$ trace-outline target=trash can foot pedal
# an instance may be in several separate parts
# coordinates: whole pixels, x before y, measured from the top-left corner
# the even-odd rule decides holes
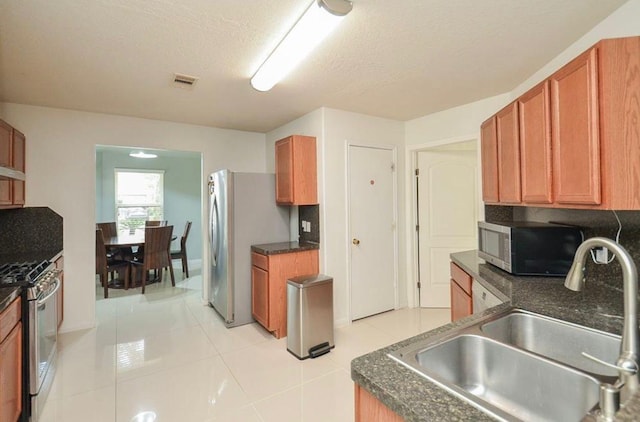
[[[310,358],[315,358],[325,354],[329,352],[332,347],[330,346],[329,342],[324,342],[309,349],[308,353]]]

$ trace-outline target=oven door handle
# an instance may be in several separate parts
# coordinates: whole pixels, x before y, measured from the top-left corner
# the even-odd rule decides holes
[[[60,281],[56,276],[55,281],[55,288],[47,295],[43,298],[37,300],[37,303],[38,307],[39,307],[49,300],[52,296],[56,294],[59,289],[61,285]]]

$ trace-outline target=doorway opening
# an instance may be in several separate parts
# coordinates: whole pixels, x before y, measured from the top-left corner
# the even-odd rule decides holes
[[[414,212],[414,238],[413,242],[414,272],[414,305],[422,307],[445,308],[450,307],[450,295],[449,254],[456,252],[477,248],[477,221],[482,212],[479,191],[480,182],[477,138],[447,142],[436,146],[417,149],[413,151],[414,174],[412,194],[412,208]]]
[[[151,150],[147,148],[142,148],[97,145],[95,149],[96,167],[95,181],[96,185],[96,196],[95,223],[115,223],[117,230],[130,235],[136,232],[144,231],[145,221],[153,221],[160,220],[173,227],[173,240],[170,247],[171,252],[181,250],[181,239],[188,222],[192,222],[186,244],[189,279],[183,273],[180,259],[174,260],[173,264],[176,281],[183,281],[182,286],[188,285],[190,289],[198,288],[202,292],[203,286],[201,273],[203,248],[202,209],[203,200],[202,161],[202,153],[196,152],[169,150]],[[110,289],[109,296],[140,294],[140,289],[118,290]],[[102,288],[96,284],[96,300],[103,298]],[[142,150],[147,152],[152,151],[154,157],[137,154],[132,154]],[[171,281],[159,283],[157,288],[171,286]]]

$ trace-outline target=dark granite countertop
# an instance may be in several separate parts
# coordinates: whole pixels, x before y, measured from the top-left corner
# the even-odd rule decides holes
[[[20,287],[5,287],[0,289],[0,312],[4,311],[13,301],[16,298],[20,295],[21,289]]]
[[[319,244],[312,242],[295,242],[282,242],[254,245],[250,246],[252,251],[263,255],[269,255],[298,252],[309,250],[315,250],[319,249]]]
[[[452,254],[451,259],[506,303],[403,341],[354,359],[351,364],[351,378],[407,421],[422,421],[439,420],[458,421],[462,420],[489,421],[494,419],[412,371],[389,358],[387,353],[438,334],[445,333],[461,326],[472,325],[479,319],[501,311],[512,306],[620,335],[622,329],[623,301],[623,292],[592,282],[581,292],[572,292],[564,287],[562,277],[522,277],[514,276],[487,264],[478,258],[476,250]],[[640,393],[637,393],[616,416],[616,421],[636,421],[640,412]]]

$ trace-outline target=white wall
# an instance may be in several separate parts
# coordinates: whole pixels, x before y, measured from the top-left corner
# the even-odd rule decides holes
[[[397,165],[399,207],[398,211],[399,255],[399,262],[405,262],[404,237],[404,188],[401,175],[405,172],[404,152],[404,126],[402,122],[326,108],[321,108],[267,134],[267,168],[274,169],[274,142],[293,133],[317,137],[318,161],[318,182],[320,209],[320,271],[334,278],[334,317],[336,325],[343,325],[349,322],[348,256],[347,207],[346,153],[348,143],[377,146],[387,146],[396,147],[398,160]],[[406,287],[404,266],[400,265],[398,281],[399,306],[406,306]]]
[[[64,217],[65,279],[65,318],[61,331],[69,331],[93,326],[95,322],[94,243],[95,205],[96,190],[95,181],[95,145],[134,146],[200,152],[204,155],[202,181],[208,173],[221,168],[229,168],[236,171],[265,171],[265,134],[229,130],[152,120],[6,103],[0,103],[0,116],[27,135],[27,182],[26,198],[27,206],[48,206]],[[209,267],[204,253],[203,269]],[[201,189],[204,197],[204,181]]]
[[[510,93],[512,100],[516,98],[540,82],[581,53],[602,39],[611,38],[616,38],[640,35],[640,0],[630,0],[593,28],[564,51],[540,69],[533,73],[532,76],[519,85]]]

